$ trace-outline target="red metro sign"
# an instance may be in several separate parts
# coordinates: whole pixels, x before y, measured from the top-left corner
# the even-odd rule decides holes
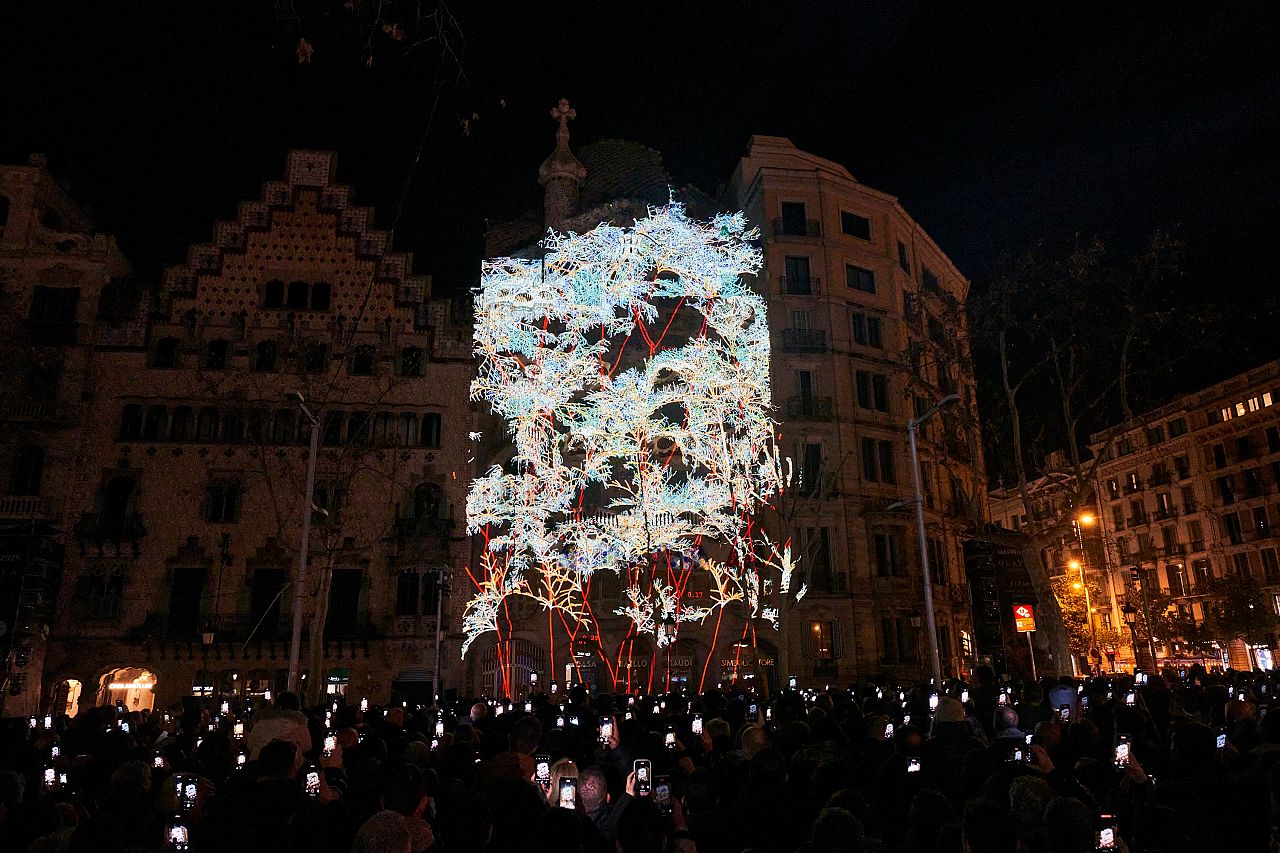
[[[1033,606],[1028,604],[1013,605],[1013,611],[1015,623],[1016,631],[1020,633],[1033,632],[1036,630],[1035,626],[1034,611]]]

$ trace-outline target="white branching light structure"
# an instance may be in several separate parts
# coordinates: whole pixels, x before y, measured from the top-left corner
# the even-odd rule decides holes
[[[478,635],[499,629],[511,597],[530,599],[575,630],[592,631],[595,620],[587,595],[593,575],[606,571],[624,578],[626,605],[614,611],[632,621],[630,636],[648,633],[659,646],[668,642],[660,623],[698,621],[736,601],[752,617],[760,615],[760,571],[773,566],[789,581],[795,566],[788,546],[779,548],[761,537],[753,515],[787,484],[776,448],[769,376],[769,338],[765,302],[741,281],[761,268],[761,256],[741,214],[717,216],[709,222],[691,221],[680,204],[671,203],[626,228],[603,224],[585,234],[548,234],[543,260],[498,259],[485,262],[476,307],[474,347],[481,363],[471,393],[506,421],[514,453],[506,467],[493,467],[473,483],[467,501],[468,532],[484,537],[481,565],[471,575],[477,591],[465,609],[463,655]],[[693,575],[701,573],[705,595],[687,605],[681,596]]]

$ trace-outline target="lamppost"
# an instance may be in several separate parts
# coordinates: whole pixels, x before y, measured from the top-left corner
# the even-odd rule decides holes
[[[666,640],[666,691],[669,695],[671,691],[671,649],[676,635],[677,625],[676,620],[669,615],[665,615],[662,619],[660,624],[663,635]]]
[[[1131,640],[1134,651],[1135,669],[1137,668],[1138,650],[1138,644],[1136,626],[1136,621],[1138,613],[1137,609],[1130,603],[1126,601],[1121,610],[1124,621],[1131,633]]]
[[[918,416],[908,421],[907,432],[911,457],[915,511],[917,522],[918,541],[922,571],[922,579],[926,621],[931,662],[931,672],[935,689],[939,689],[942,683],[935,614],[933,600],[931,572],[929,563],[917,442],[917,433],[921,425],[944,408],[960,402],[960,395],[952,394],[942,399]]]
[[[314,494],[316,459],[317,459],[320,421],[307,407],[300,391],[292,391],[286,394],[286,399],[293,401],[310,423],[309,449],[304,498],[302,505],[302,527],[297,576],[294,583],[294,595],[292,613],[292,627],[287,684],[287,690],[297,693],[299,686],[299,663],[303,617],[305,586],[304,582],[307,570],[310,531]],[[312,637],[312,643],[319,642],[319,637]]]
[[[917,654],[919,653],[920,642],[919,642],[921,622],[921,613],[917,610],[913,610],[908,618],[916,638]]]
[[[1099,650],[1096,624],[1094,620],[1089,587],[1085,576],[1084,563],[1086,555],[1083,539],[1082,528],[1086,526],[1091,526],[1097,521],[1091,512],[1085,511],[1075,516],[1072,521],[1080,553],[1080,560],[1070,560],[1069,566],[1074,570],[1078,570],[1084,593],[1086,608],[1086,617],[1091,631],[1091,646],[1088,658],[1091,671],[1094,654],[1098,654],[1099,664],[1101,664],[1101,655]]]

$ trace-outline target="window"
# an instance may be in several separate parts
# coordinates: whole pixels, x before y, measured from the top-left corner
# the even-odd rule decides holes
[[[1168,422],[1168,433],[1170,438],[1175,438],[1188,433],[1187,423],[1185,417],[1179,417]]]
[[[835,658],[834,633],[834,623],[827,621],[813,621],[810,628],[811,644],[811,657],[820,660],[830,660]]]
[[[784,202],[780,203],[781,217],[779,224],[779,230],[782,235],[799,236],[808,236],[808,227],[806,205],[802,202]]]
[[[1113,527],[1118,530],[1123,529],[1125,525],[1124,508],[1122,504],[1114,504],[1111,508],[1113,519]]]
[[[882,659],[885,664],[904,663],[913,663],[916,659],[914,632],[908,617],[882,616]]]
[[[138,405],[126,405],[123,410],[119,435],[120,440],[131,440],[139,438],[141,434],[143,420],[142,407]]]
[[[1247,551],[1238,553],[1232,555],[1232,564],[1233,570],[1237,577],[1242,580],[1252,580],[1252,573],[1249,556],[1249,553]]]
[[[207,343],[204,366],[208,369],[226,369],[228,365],[228,359],[230,351],[230,344],[228,340],[217,339]]]
[[[922,289],[928,292],[935,293],[939,293],[941,290],[939,281],[936,275],[927,266],[922,268]]]
[[[1160,492],[1156,494],[1156,507],[1157,515],[1163,518],[1169,517],[1172,512],[1172,505],[1170,495],[1166,492]]]
[[[424,447],[437,448],[441,446],[441,415],[437,413],[427,413],[422,416],[420,427],[419,444]]]
[[[784,270],[783,289],[785,293],[795,295],[810,295],[814,292],[810,272],[810,259],[806,256],[785,256],[784,261]]]
[[[1212,459],[1215,467],[1221,469],[1227,466],[1227,461],[1225,445],[1220,443],[1213,446],[1212,451]]]
[[[1270,453],[1280,452],[1280,427],[1270,426],[1265,428],[1265,435],[1268,451]]]
[[[15,455],[11,470],[9,495],[29,496],[39,495],[43,476],[44,451],[40,446],[28,445],[19,449]]]
[[[866,240],[871,240],[871,228],[869,219],[860,215],[845,211],[841,211],[841,229],[844,234]]]
[[[846,264],[845,267],[847,287],[870,294],[876,294],[875,272],[852,264]]]
[[[177,367],[178,353],[180,343],[178,339],[173,337],[165,337],[158,341],[154,350],[152,360],[152,367],[165,369]]]
[[[1253,509],[1252,513],[1254,530],[1257,537],[1262,538],[1266,537],[1269,532],[1269,525],[1268,510],[1264,505]]]
[[[889,412],[888,384],[886,375],[859,370],[855,372],[856,387],[858,404],[860,408],[884,412]]]
[[[1171,593],[1176,596],[1185,596],[1190,594],[1190,588],[1185,567],[1181,564],[1174,564],[1167,567],[1167,571]]]
[[[1146,438],[1148,445],[1154,447],[1163,443],[1165,439],[1164,428],[1161,426],[1156,426],[1146,430]]]
[[[1134,450],[1132,439],[1128,437],[1123,437],[1117,443],[1117,454],[1120,456],[1124,456],[1132,454]]]
[[[852,316],[852,332],[855,343],[865,346],[883,348],[882,327],[882,321],[880,317],[854,312]]]
[[[309,288],[307,282],[295,280],[289,283],[287,291],[286,308],[293,310],[306,310],[308,306]]]
[[[897,484],[893,442],[864,437],[861,442],[863,470],[864,478],[871,482],[881,482],[887,484]]]
[[[930,536],[927,540],[927,550],[930,567],[930,576],[934,584],[940,585],[948,583],[948,569],[945,548],[942,541]]]
[[[900,268],[906,272],[910,272],[910,266],[908,257],[907,246],[902,240],[897,241],[898,261]]]
[[[1189,458],[1184,455],[1174,457],[1173,462],[1176,474],[1179,480],[1189,479],[1190,473]]]
[[[1165,550],[1167,554],[1175,550],[1178,545],[1178,531],[1176,526],[1170,525],[1161,528],[1162,546]]]
[[[311,286],[311,299],[310,308],[314,311],[326,311],[330,309],[332,288],[328,282],[317,282]]]
[[[1236,501],[1234,485],[1231,476],[1223,476],[1216,479],[1220,500],[1223,505],[1231,505]]]
[[[253,369],[259,372],[272,372],[276,370],[278,359],[279,347],[277,341],[261,341],[256,345],[255,350]]]
[[[329,610],[325,626],[326,636],[337,637],[350,637],[355,635],[360,627],[360,602],[363,583],[363,571],[359,569],[345,568],[336,568],[332,571],[329,601]]]
[[[1225,514],[1222,518],[1224,527],[1227,534],[1230,544],[1235,545],[1243,544],[1244,540],[1243,532],[1239,516],[1234,512]]]
[[[807,581],[811,589],[816,592],[833,592],[832,573],[832,553],[829,527],[809,527],[800,529],[799,543],[802,555],[808,561]]]
[[[33,290],[28,319],[31,329],[42,337],[53,343],[74,343],[76,315],[80,294],[79,288],[56,287],[36,285]]]
[[[323,428],[321,438],[322,444],[326,446],[338,446],[341,442],[346,413],[338,410],[325,413],[323,420]]]
[[[196,633],[201,622],[201,603],[206,579],[204,566],[178,566],[173,569],[166,626],[168,639],[189,640],[197,639]]]
[[[241,495],[241,487],[238,481],[222,481],[210,484],[206,493],[206,520],[211,523],[230,523],[238,521]]]
[[[1119,480],[1112,478],[1107,481],[1107,487],[1111,498],[1114,499],[1120,496],[1120,491]]]
[[[415,488],[413,498],[413,518],[420,520],[436,520],[445,518],[446,505],[442,488],[434,483],[422,483]]]
[[[0,194],[0,229],[3,229],[8,220],[10,211],[10,199],[6,196]]]
[[[422,375],[423,353],[423,349],[416,347],[405,347],[401,353],[401,375],[409,377],[418,377]]]
[[[395,609],[395,616],[417,616],[421,614],[421,576],[417,571],[409,570],[403,570],[398,573]]]
[[[263,306],[267,309],[282,309],[284,305],[285,286],[283,281],[273,279],[266,283],[265,288]]]
[[[112,479],[108,482],[103,493],[101,532],[104,539],[120,541],[126,533],[131,532],[137,486],[137,482],[132,477],[120,476]]]
[[[145,440],[155,441],[163,439],[167,422],[167,410],[162,406],[151,406],[146,410],[141,437]]]
[[[304,368],[306,373],[322,373],[327,369],[328,363],[328,349],[324,344],[318,343],[314,343],[307,346],[305,353]]]
[[[279,637],[281,633],[281,601],[285,596],[285,586],[289,579],[285,570],[276,568],[257,568],[253,573],[250,594],[250,617],[252,624],[257,626],[257,635],[269,638]]]
[[[1196,520],[1191,520],[1187,522],[1187,531],[1191,550],[1196,551],[1203,550],[1204,544],[1204,538],[1201,520]]]
[[[897,531],[878,531],[873,534],[872,540],[875,566],[877,577],[901,577],[906,576],[906,565],[902,534]]]
[[[1276,583],[1280,583],[1280,561],[1277,557],[1277,551],[1273,548],[1268,548],[1260,551],[1260,556],[1263,569],[1263,573],[1265,582],[1271,584]]]
[[[376,347],[367,344],[355,347],[351,357],[349,371],[351,375],[368,376],[373,375],[376,356]]]
[[[806,443],[803,449],[801,472],[801,494],[808,496],[815,496],[821,493],[822,478],[823,446],[819,443]]]
[[[1192,562],[1192,570],[1197,591],[1202,592],[1206,591],[1210,580],[1211,574],[1210,562],[1205,559],[1199,559]]]
[[[239,412],[234,410],[223,413],[219,436],[223,441],[232,442],[240,442],[243,438],[244,428],[244,424]]]

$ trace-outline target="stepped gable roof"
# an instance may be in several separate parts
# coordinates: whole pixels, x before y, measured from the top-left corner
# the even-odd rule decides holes
[[[320,209],[336,213],[338,232],[354,237],[357,255],[376,259],[377,280],[395,288],[397,304],[420,305],[430,300],[430,276],[412,274],[412,254],[391,250],[391,231],[373,228],[374,209],[351,204],[352,187],[336,183],[337,153],[332,151],[292,150],[288,154],[284,179],[264,182],[260,200],[241,202],[235,220],[215,223],[212,243],[190,245],[186,263],[165,269],[162,290],[168,296],[194,296],[199,275],[220,273],[224,253],[245,251],[250,231],[270,231],[273,211],[294,208],[299,192],[310,191],[318,194],[317,204]]]

